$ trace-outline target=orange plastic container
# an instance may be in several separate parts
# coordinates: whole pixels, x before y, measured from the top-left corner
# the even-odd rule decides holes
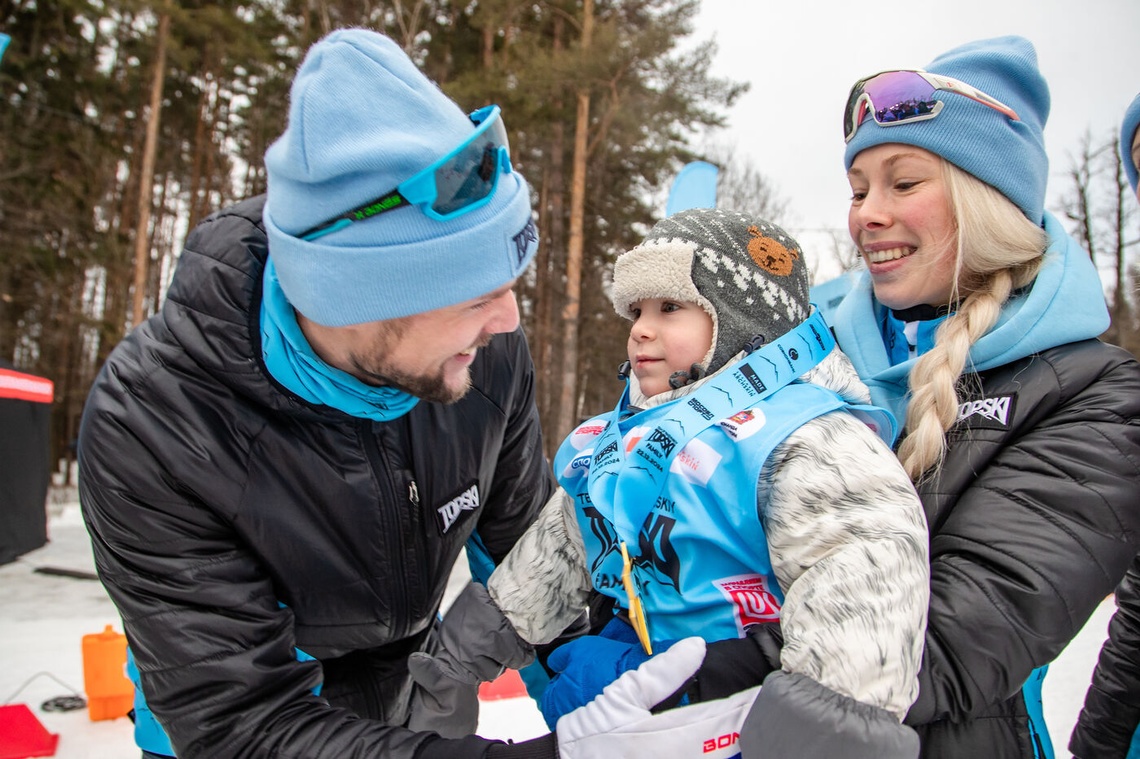
[[[102,633],[83,635],[82,642],[85,692],[87,697],[89,717],[91,721],[110,720],[127,715],[133,706],[134,686],[126,675],[127,640],[124,634],[115,631],[111,625],[107,625]]]

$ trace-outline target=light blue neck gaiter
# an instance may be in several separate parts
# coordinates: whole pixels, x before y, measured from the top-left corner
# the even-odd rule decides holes
[[[270,373],[283,386],[310,403],[332,407],[352,416],[380,421],[391,421],[407,413],[419,402],[418,398],[395,388],[370,386],[347,373],[329,365],[318,357],[300,329],[294,311],[280,287],[271,257],[266,264],[263,280],[263,294],[260,316],[263,358]]]

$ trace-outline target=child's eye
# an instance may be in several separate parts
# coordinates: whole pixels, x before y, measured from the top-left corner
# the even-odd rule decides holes
[[[680,310],[682,307],[678,304],[666,301],[662,305],[661,310],[665,313],[669,313]]]

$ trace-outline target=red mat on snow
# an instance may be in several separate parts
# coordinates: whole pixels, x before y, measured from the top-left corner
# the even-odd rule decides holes
[[[503,675],[491,682],[481,684],[479,690],[479,699],[489,701],[527,696],[524,683],[516,670],[508,669]]]
[[[31,757],[50,757],[55,755],[59,736],[48,732],[26,705],[22,704],[0,705],[0,759],[25,759]]]

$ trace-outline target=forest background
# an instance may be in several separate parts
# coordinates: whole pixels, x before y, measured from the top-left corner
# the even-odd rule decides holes
[[[531,182],[541,241],[537,260],[518,285],[522,321],[536,359],[538,400],[548,452],[581,417],[603,411],[614,403],[628,325],[614,314],[607,295],[611,263],[661,216],[669,184],[684,162],[700,158],[721,165],[718,206],[745,209],[781,224],[788,205],[762,173],[716,136],[747,84],[711,75],[716,43],[691,38],[700,0],[476,0],[460,5],[443,0],[258,0],[207,2],[160,0],[0,0],[0,30],[12,36],[0,69],[0,359],[55,382],[51,449],[67,474],[86,393],[107,355],[128,331],[159,309],[187,230],[214,210],[266,189],[262,154],[285,126],[290,81],[308,45],[336,27],[364,26],[388,33],[466,111],[493,102],[502,105],[514,164]],[[1101,269],[1114,324],[1104,338],[1140,354],[1137,294],[1140,272],[1128,261],[1140,238],[1140,223],[1114,140],[1098,142],[1090,136],[1073,159],[1061,215]],[[839,237],[805,252],[817,271],[835,272],[858,264],[850,242]]]

